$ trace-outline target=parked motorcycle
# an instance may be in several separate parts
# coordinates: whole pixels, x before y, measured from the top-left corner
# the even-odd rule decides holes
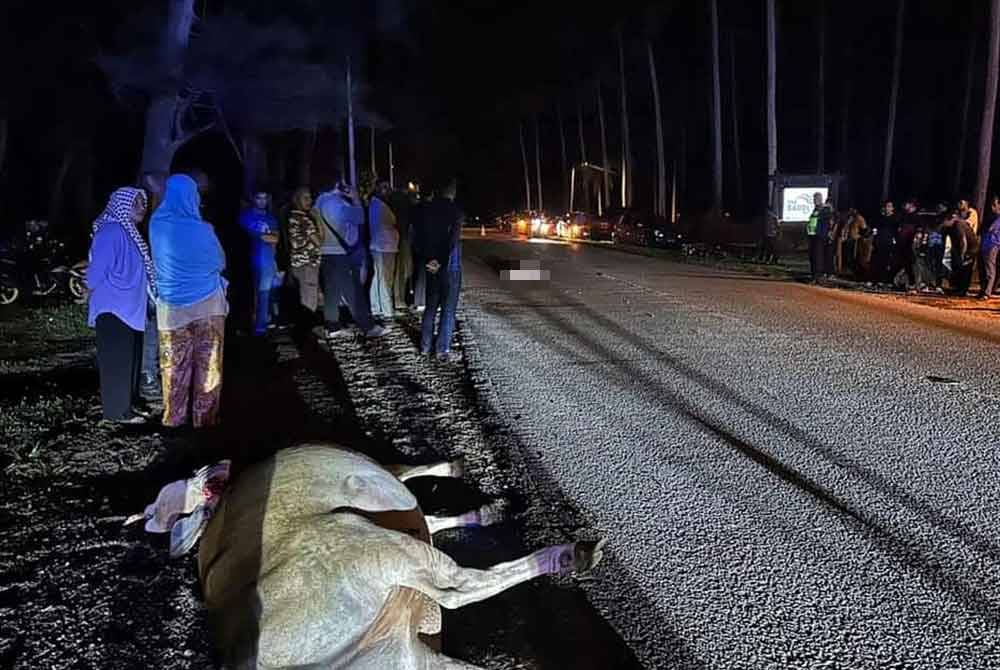
[[[18,299],[20,292],[17,269],[18,267],[16,250],[8,243],[0,244],[0,305],[6,306],[12,304]]]
[[[25,223],[25,234],[22,246],[7,244],[0,251],[0,304],[7,305],[27,295],[36,297],[69,296],[80,302],[86,294],[85,281],[87,262],[82,261],[70,266],[65,242],[49,236],[47,221],[32,221]]]

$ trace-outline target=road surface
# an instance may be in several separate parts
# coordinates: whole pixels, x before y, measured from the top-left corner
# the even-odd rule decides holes
[[[735,274],[588,246],[525,242],[494,235],[464,241],[464,325],[477,347],[476,363],[491,380],[521,449],[545,495],[609,538],[608,562],[598,578],[585,586],[589,598],[647,668],[962,668],[1000,668],[1000,321],[911,305],[900,301]],[[521,267],[528,260],[551,273],[548,281],[504,281],[500,272]]]

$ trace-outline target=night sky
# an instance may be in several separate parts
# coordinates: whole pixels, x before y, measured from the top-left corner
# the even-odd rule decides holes
[[[659,69],[668,164],[679,164],[682,212],[706,208],[711,193],[709,8],[701,1],[593,3],[464,1],[326,3],[308,0],[286,2],[197,0],[196,7],[209,18],[241,12],[260,24],[287,20],[322,38],[313,56],[322,62],[352,51],[367,91],[363,104],[390,121],[400,178],[430,181],[452,172],[461,175],[467,208],[488,215],[523,206],[524,192],[517,124],[525,120],[532,162],[534,114],[540,119],[546,201],[562,202],[557,109],[562,104],[570,162],[578,160],[576,100],[582,98],[589,158],[600,156],[594,91],[600,80],[606,108],[610,161],[618,161],[621,143],[616,27],[621,26],[625,39],[632,142],[636,165],[635,204],[649,207],[655,163],[653,112],[645,42],[652,39]],[[10,121],[9,145],[0,180],[0,208],[4,229],[25,218],[51,216],[59,225],[75,228],[91,218],[111,187],[135,179],[143,125],[142,100],[114,96],[96,60],[102,54],[122,52],[143,4],[111,0],[93,5],[50,8],[44,2],[8,3],[3,42],[3,112]],[[985,75],[987,3],[983,0],[908,0],[892,192],[899,197],[913,193],[928,202],[952,198],[964,92],[973,40],[973,88],[961,193],[972,191]],[[896,1],[889,0],[827,2],[826,169],[849,174],[852,203],[873,210],[878,195],[888,106]],[[719,0],[726,208],[748,216],[762,209],[766,166],[764,112],[764,2]],[[816,171],[819,2],[779,1],[779,168],[791,172]],[[221,135],[208,134],[185,149],[177,160],[206,165],[215,180],[238,189],[240,170]],[[323,134],[314,168],[318,188],[341,163],[342,133],[336,128]],[[733,165],[732,114],[739,119],[745,196],[737,202]],[[60,199],[51,197],[53,183],[67,154],[73,155]],[[287,132],[271,142],[294,161],[296,134]],[[736,62],[736,107],[730,84],[730,63]],[[360,134],[362,158],[367,156],[367,131]],[[379,146],[384,172],[385,146]]]

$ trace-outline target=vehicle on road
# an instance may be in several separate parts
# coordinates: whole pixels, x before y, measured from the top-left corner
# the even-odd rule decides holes
[[[684,237],[679,231],[678,227],[670,223],[666,218],[635,210],[626,210],[617,215],[615,222],[615,243],[629,244],[646,247],[669,248],[679,248],[684,242]]]
[[[556,226],[556,235],[562,239],[573,240],[585,240],[597,239],[601,237],[600,233],[595,234],[595,229],[600,227],[595,219],[592,215],[582,212],[574,212],[558,218]]]

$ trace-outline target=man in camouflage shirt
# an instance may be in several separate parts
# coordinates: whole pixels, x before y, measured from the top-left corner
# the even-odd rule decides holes
[[[323,227],[312,210],[312,196],[308,189],[300,188],[294,194],[286,225],[289,250],[289,258],[290,270],[298,285],[301,305],[312,314],[318,307],[319,283],[319,272],[321,257],[320,250],[324,235]]]

